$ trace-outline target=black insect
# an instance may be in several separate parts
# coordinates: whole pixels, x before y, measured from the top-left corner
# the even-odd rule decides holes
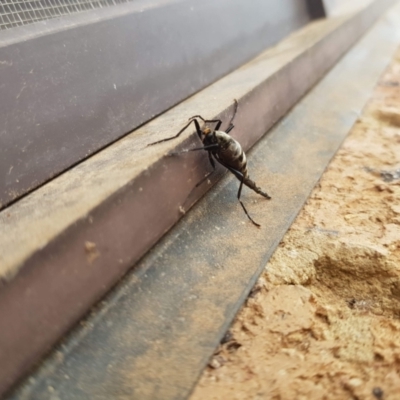
[[[208,154],[213,170],[204,177],[196,186],[201,185],[215,170],[215,164],[214,159],[229,170],[240,182],[237,197],[243,209],[247,216],[253,224],[259,227],[260,225],[253,220],[248,213],[242,201],[240,200],[243,184],[268,199],[272,199],[269,195],[256,185],[256,183],[250,179],[247,169],[247,163],[246,156],[240,144],[228,134],[234,128],[233,121],[237,112],[238,104],[237,100],[234,100],[234,111],[228,126],[225,132],[219,130],[222,123],[220,119],[212,120],[206,120],[198,114],[188,119],[189,123],[178,132],[175,136],[157,141],[148,145],[150,146],[177,138],[182,132],[188,128],[191,123],[194,123],[198,135],[204,146],[181,151],[181,152],[170,153],[170,155],[175,155],[187,152],[202,150],[206,150]],[[216,123],[215,128],[212,130],[206,125],[201,129],[198,119],[202,121],[206,124],[211,124]]]

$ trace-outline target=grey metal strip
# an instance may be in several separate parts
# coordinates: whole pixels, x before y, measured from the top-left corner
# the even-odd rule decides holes
[[[136,0],[131,3],[77,14],[0,32],[0,209],[80,161],[233,70],[288,34],[310,21],[306,0],[256,0],[249,2],[238,0]]]
[[[92,313],[51,356],[9,399],[56,399],[67,400],[94,399],[99,400],[118,399],[159,400],[186,399],[203,368],[285,232],[288,228],[339,146],[359,116],[379,77],[387,66],[400,42],[400,6],[396,5],[331,71],[249,154],[251,177],[272,195],[272,200],[268,201],[247,190],[243,198],[254,218],[263,225],[260,230],[248,223],[236,199],[238,183],[232,176],[227,177],[194,208],[139,264]],[[261,113],[266,105],[255,102],[251,105]],[[173,161],[181,165],[189,159],[190,154]]]

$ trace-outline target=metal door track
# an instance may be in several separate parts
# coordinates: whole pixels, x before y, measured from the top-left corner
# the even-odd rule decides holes
[[[135,269],[129,273],[92,313],[8,399],[108,399],[134,399],[147,400],[186,399],[203,369],[285,232],[289,227],[328,164],[361,112],[380,76],[389,63],[400,41],[400,6],[396,5],[365,36],[280,123],[248,153],[250,175],[273,196],[273,200],[267,201],[250,191],[245,191],[243,198],[253,216],[263,227],[258,229],[248,222],[236,200],[238,181],[228,175],[210,192],[143,258]],[[186,155],[170,161],[180,166],[192,156]],[[255,105],[260,108],[268,105]]]
[[[199,139],[189,129],[176,140],[158,146],[146,147],[148,143],[175,133],[194,113],[211,118],[220,117],[225,121],[231,113],[232,101],[235,97],[240,104],[232,135],[240,141],[246,151],[298,101],[371,26],[394,0],[375,0],[355,13],[313,22],[233,72],[106,148],[0,212],[0,321],[5,328],[0,331],[0,395],[25,373],[131,268],[182,216],[212,185],[194,186],[209,170],[208,159],[202,154],[194,154],[181,160],[165,157],[165,153]]]

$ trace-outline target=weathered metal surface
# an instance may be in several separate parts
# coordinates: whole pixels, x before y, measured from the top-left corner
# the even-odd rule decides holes
[[[187,398],[197,378],[283,235],[295,217],[328,163],[359,116],[379,77],[386,67],[400,42],[400,6],[397,6],[376,26],[330,72],[249,154],[251,177],[273,196],[269,202],[248,189],[242,197],[253,217],[263,225],[259,230],[246,219],[236,199],[238,181],[230,175],[200,202],[138,265],[101,304],[93,313],[13,395],[8,399],[55,399],[68,400],[93,399],[102,400],[115,399],[166,400]],[[193,154],[171,159],[170,163],[178,168],[191,160]],[[248,102],[261,116],[267,108],[266,103]],[[240,119],[244,125],[252,123],[241,113]]]
[[[247,149],[259,139],[333,64],[343,53],[371,24],[390,2],[378,1],[371,7],[353,16],[315,23],[299,32],[231,74],[94,156],[0,213],[0,276],[3,282],[0,292],[0,393],[26,371],[98,299],[182,216],[182,207],[186,210],[207,191],[206,185],[193,191],[194,185],[209,169],[207,158],[200,154],[194,154],[182,163],[173,158],[163,157],[166,152],[176,147],[189,146],[197,137],[188,131],[178,140],[149,148],[145,147],[147,143],[172,134],[194,113],[212,117],[217,115],[225,118],[231,111],[232,99],[237,97],[240,105],[233,134]]]
[[[248,3],[241,0],[136,0],[127,4],[77,14],[0,32],[0,118],[2,122],[0,129],[0,208],[124,135],[151,118],[169,108],[228,73],[310,20],[306,0],[254,0]]]

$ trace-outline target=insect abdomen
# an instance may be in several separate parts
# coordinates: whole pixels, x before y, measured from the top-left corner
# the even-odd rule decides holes
[[[238,171],[239,171],[246,177],[248,177],[247,164],[247,159],[245,154],[243,150],[242,150],[241,154],[238,159]]]
[[[222,162],[240,172],[246,177],[248,176],[247,167],[247,161],[246,156],[241,146],[237,141],[227,134],[223,132],[216,132],[216,136],[221,148],[218,152],[218,156]]]

